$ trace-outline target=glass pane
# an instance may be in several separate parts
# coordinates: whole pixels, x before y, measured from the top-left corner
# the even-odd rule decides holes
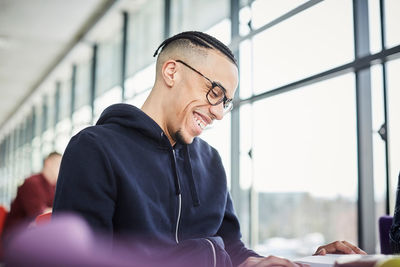
[[[61,83],[60,94],[60,96],[59,119],[62,120],[69,117],[70,116],[71,104],[71,80],[68,80]]]
[[[96,98],[94,104],[94,122],[97,122],[101,114],[104,110],[104,109],[113,104],[115,104],[121,102],[122,90],[120,86],[116,86],[102,95]]]
[[[375,193],[375,199],[377,206],[376,212],[379,216],[385,214],[386,177],[385,156],[385,143],[382,139],[378,132],[380,128],[383,124],[385,120],[384,115],[383,83],[382,74],[382,65],[376,65],[371,68],[372,101],[373,121],[372,128],[373,126],[373,144],[374,152],[373,150],[374,160],[374,177],[375,183],[374,187]]]
[[[152,63],[155,59],[153,57],[154,52],[163,39],[164,25],[164,1],[154,0],[150,0],[145,2],[138,12],[130,14],[129,19],[129,26],[127,56],[127,75],[131,76],[138,71]]]
[[[130,99],[136,96],[136,94],[140,94],[140,93],[150,89],[153,87],[155,80],[155,73],[156,68],[155,63],[154,63],[149,66],[139,71],[132,77],[126,80],[125,85],[125,95],[127,99]]]
[[[400,1],[396,0],[385,0],[385,19],[386,41],[386,47],[389,48],[400,44],[400,15],[399,17],[400,11]]]
[[[34,133],[34,137],[32,141],[32,172],[38,172],[40,171],[42,162],[41,161],[40,149],[41,139],[41,123],[42,117],[41,112],[42,114],[41,104],[37,104],[32,108],[35,112],[35,117],[34,128],[35,132]]]
[[[72,123],[73,127],[72,131],[72,135],[74,135],[80,131],[81,130],[92,124],[92,111],[90,106],[89,105],[85,105],[79,109],[74,112],[72,118]]]
[[[266,24],[281,16],[300,5],[308,1],[306,0],[281,0],[277,1],[271,0],[258,0],[253,2],[251,6],[252,16],[252,25],[253,29],[257,29]]]
[[[210,28],[205,31],[208,34],[216,38],[220,41],[226,45],[230,45],[229,44],[231,41],[231,24],[229,19],[224,19],[218,23],[214,25]]]
[[[240,178],[239,178],[241,193],[239,201],[237,201],[236,206],[239,206],[237,211],[241,227],[241,231],[243,236],[242,239],[249,247],[250,244],[250,217],[252,212],[250,208],[250,200],[249,198],[250,188],[253,181],[253,162],[251,156],[251,150],[253,146],[253,134],[252,136],[253,128],[253,112],[252,105],[248,105],[240,106]]]
[[[239,81],[240,89],[239,95],[241,99],[249,98],[253,95],[252,74],[253,74],[252,53],[253,46],[252,43],[252,39],[248,39],[240,43],[239,53],[240,57],[239,64],[240,71],[239,72],[240,77]]]
[[[400,59],[392,61],[387,62],[387,85],[388,89],[387,93],[388,103],[388,124],[389,146],[390,163],[391,193],[391,210],[393,213],[394,207],[395,195],[398,182],[398,176],[400,172],[400,89],[400,79],[399,75],[400,71]]]
[[[220,121],[214,121],[213,124],[207,127],[200,137],[207,142],[217,150],[221,157],[222,162],[226,172],[228,186],[230,183],[230,151],[231,143],[230,145],[231,140],[230,135],[231,137],[230,112]]]
[[[55,150],[60,153],[63,153],[71,137],[72,123],[70,119],[66,118],[57,123],[56,128],[56,134],[54,142],[54,150]]]
[[[55,86],[54,89],[51,94],[48,95],[47,104],[48,102],[48,119],[46,129],[53,129],[53,128],[55,124],[55,115],[56,111],[55,100]]]
[[[311,255],[319,245],[335,240],[346,240],[357,244],[357,162],[355,80],[353,74],[348,74],[269,98],[254,103],[253,133],[254,137],[253,152],[254,175],[253,188],[257,192],[258,204],[258,231],[258,245],[254,248],[262,254],[269,253],[287,257]]]
[[[380,13],[380,9],[379,0],[369,0],[368,4],[369,18],[369,23],[370,45],[370,50],[372,54],[376,53],[380,51],[381,51],[382,46],[381,45],[381,32]]]
[[[229,17],[229,0],[205,0],[201,1],[193,0],[171,0],[171,36],[180,32],[185,31],[191,30],[204,31],[223,20],[224,19]]]
[[[89,104],[90,102],[91,80],[91,71],[92,65],[90,61],[88,62],[79,64],[77,67],[76,74],[75,95],[75,110],[77,110],[84,106]]]
[[[122,33],[119,33],[111,39],[103,42],[99,45],[98,52],[98,61],[96,77],[96,96],[98,96],[109,90],[116,85],[120,84],[121,80],[122,41]]]
[[[240,9],[239,14],[239,34],[243,36],[249,34],[251,29],[251,8],[247,5]]]
[[[371,67],[371,82],[372,104],[372,114],[373,122],[372,120],[373,134],[373,166],[375,206],[376,218],[378,218],[386,213],[386,163],[385,144],[378,132],[385,120],[384,115],[383,81],[382,76],[382,65],[375,65]],[[379,234],[378,224],[376,224],[376,242],[377,246],[376,251],[380,251],[378,232]]]
[[[41,141],[42,141],[41,146],[41,155],[42,159],[54,149],[53,146],[54,133],[55,105],[55,98],[54,93],[56,92],[52,92],[52,93],[47,95],[44,97],[43,114],[43,124],[44,126]]]
[[[279,24],[255,36],[254,41],[254,52],[253,56],[254,66],[254,92],[258,93],[270,90],[283,85],[352,61],[354,57],[352,7],[351,1],[344,1],[328,0],[322,2]]]
[[[127,100],[126,103],[136,106],[137,108],[141,108],[143,105],[145,101],[149,95],[151,91],[150,89],[145,91],[144,91],[137,94],[132,98]]]

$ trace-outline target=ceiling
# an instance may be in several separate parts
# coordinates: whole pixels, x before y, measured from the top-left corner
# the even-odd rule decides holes
[[[93,26],[114,4],[115,0],[0,0],[0,131],[22,104],[29,98],[48,75]]]

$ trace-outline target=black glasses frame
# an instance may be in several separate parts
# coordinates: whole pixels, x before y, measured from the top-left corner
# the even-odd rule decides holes
[[[224,113],[225,113],[231,110],[233,106],[233,102],[232,104],[233,99],[231,98],[227,98],[226,95],[226,89],[218,82],[213,81],[194,68],[192,67],[188,64],[181,60],[175,60],[175,61],[180,63],[187,67],[201,76],[207,80],[211,83],[211,87],[207,93],[206,95],[207,101],[208,101],[210,105],[216,106],[220,104],[221,103],[223,103]],[[209,95],[215,87],[217,87],[221,89],[223,93],[223,97],[218,100],[214,103],[210,100]]]

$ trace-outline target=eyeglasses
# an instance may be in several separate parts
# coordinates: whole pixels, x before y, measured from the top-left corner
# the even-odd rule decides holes
[[[178,62],[182,64],[195,72],[204,78],[211,83],[211,87],[208,92],[207,91],[206,97],[210,105],[216,106],[220,104],[221,103],[223,103],[224,113],[224,115],[230,111],[232,110],[233,106],[232,99],[226,97],[226,89],[218,82],[213,81],[208,78],[205,76],[200,72],[181,60],[176,60],[176,62]]]

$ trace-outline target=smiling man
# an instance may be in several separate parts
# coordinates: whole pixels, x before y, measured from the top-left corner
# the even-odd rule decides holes
[[[296,266],[291,261],[272,256],[265,258],[246,248],[242,242],[239,225],[226,184],[226,175],[218,152],[197,136],[215,120],[221,120],[232,107],[232,99],[238,84],[238,70],[236,61],[231,51],[217,39],[200,32],[184,32],[165,40],[156,51],[155,56],[160,52],[157,59],[155,84],[141,109],[125,104],[113,105],[104,111],[96,125],[85,129],[72,138],[64,154],[57,186],[54,208],[54,214],[64,211],[72,211],[82,215],[95,230],[111,233],[116,236],[131,237],[145,247],[143,254],[150,255],[149,261],[159,259],[171,262],[172,266],[228,266]],[[319,253],[362,253],[359,249],[345,242],[337,242],[319,248]],[[163,251],[162,257],[153,251]]]
[[[200,33],[183,33],[165,41],[162,45],[163,48],[157,60],[155,85],[148,98],[142,108],[145,113],[155,120],[157,124],[161,126],[168,138],[172,146],[177,142],[184,144],[190,144],[196,136],[200,135],[204,128],[216,119],[221,120],[226,112],[230,111],[232,107],[232,98],[238,84],[238,72],[235,60],[232,53],[225,46],[215,39]],[[224,49],[222,52],[217,49],[211,49],[211,45],[200,37],[206,37],[216,45]],[[181,38],[186,36],[192,39]],[[191,43],[194,41],[200,44]],[[217,80],[212,80],[214,76]]]

